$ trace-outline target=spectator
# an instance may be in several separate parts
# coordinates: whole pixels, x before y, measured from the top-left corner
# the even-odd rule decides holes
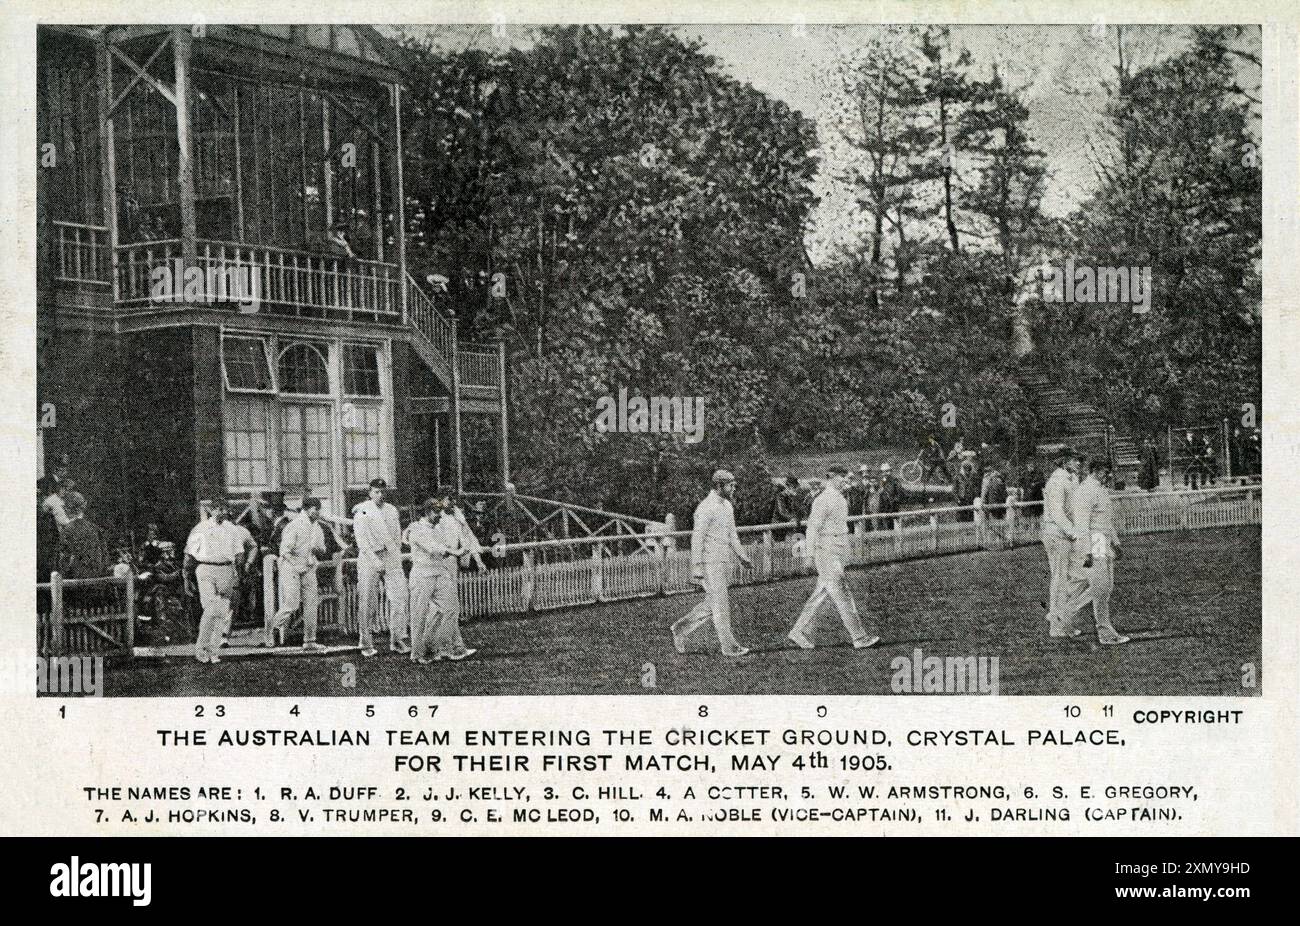
[[[862,464],[859,469],[859,473],[857,477],[850,476],[843,491],[847,506],[848,516],[852,517],[865,513],[868,467]]]
[[[1158,449],[1155,441],[1149,436],[1144,439],[1141,457],[1141,463],[1138,482],[1141,489],[1150,492],[1159,487],[1159,468]]]
[[[798,478],[790,474],[785,480],[782,488],[773,502],[771,517],[771,523],[795,522],[795,531],[801,516]],[[790,529],[783,529],[778,532],[776,539],[783,539]]]
[[[58,525],[51,511],[42,504],[41,494],[38,489],[37,504],[37,582],[47,582],[51,572],[58,568],[60,549],[60,533]]]
[[[892,468],[890,463],[886,462],[880,465],[880,513],[885,514],[897,513],[901,508],[903,492],[900,482],[892,475]],[[882,527],[897,528],[897,519],[882,519]]]
[[[1001,473],[995,468],[990,468],[984,478],[981,499],[987,510],[987,515],[996,519],[1001,519],[1006,515],[1007,489]]]
[[[165,551],[173,548],[171,544],[162,539],[159,522],[149,522],[146,527],[146,539],[142,544],[137,557],[137,564],[142,573],[156,569],[163,558]]]
[[[974,462],[968,458],[962,462],[953,486],[954,499],[957,505],[963,507],[972,506],[980,491],[980,482],[976,475]],[[973,521],[973,511],[959,511],[957,520],[964,521]]]
[[[66,509],[68,499],[71,494],[75,494],[76,483],[70,479],[65,478],[57,482],[52,493],[45,498],[42,505],[53,517],[61,533],[66,528],[70,520],[70,516]]]
[[[871,478],[868,483],[867,492],[866,513],[872,515],[879,514],[881,510],[882,499],[880,482],[875,478]],[[881,518],[869,518],[866,522],[866,529],[870,531],[884,530]]]
[[[107,552],[100,530],[91,522],[85,518],[86,500],[79,492],[72,491],[67,493],[64,500],[68,521],[61,532],[59,565],[62,577],[68,579],[79,579],[103,577],[109,575],[109,566]]]
[[[333,257],[346,260],[354,260],[356,256],[349,242],[347,224],[339,222],[330,229],[323,244],[323,249],[326,254]]]
[[[1025,514],[1032,517],[1040,516],[1042,512],[1043,492],[1046,481],[1041,470],[1038,468],[1036,459],[1031,458],[1026,465],[1020,479],[1019,487],[1021,491],[1021,499],[1026,503]]]
[[[958,437],[948,454],[945,462],[955,467],[959,467],[962,458],[965,451],[963,438]]]
[[[945,483],[952,484],[953,478],[947,465],[942,448],[933,435],[929,435],[921,452],[922,474],[921,480],[922,484],[928,484],[929,478],[942,472]]]

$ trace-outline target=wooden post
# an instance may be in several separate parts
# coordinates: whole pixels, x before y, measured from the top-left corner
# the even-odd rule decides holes
[[[186,271],[195,264],[196,256],[195,248],[196,226],[193,156],[193,128],[190,101],[190,62],[192,46],[192,34],[187,27],[177,26],[173,28],[173,41],[178,151],[178,190],[181,221],[182,262]]]
[[[1232,463],[1230,437],[1230,433],[1228,420],[1226,417],[1222,420],[1223,429],[1225,472],[1225,478],[1229,480],[1232,478]]]
[[[976,545],[981,547],[985,547],[985,523],[986,513],[983,507],[982,498],[976,497],[973,502]]]
[[[668,587],[669,569],[669,555],[667,542],[666,538],[656,545],[657,588],[655,594],[664,595]]]
[[[373,222],[373,230],[376,244],[375,259],[384,262],[384,238],[382,208],[381,173],[380,169],[381,159],[380,146],[378,141],[372,141],[371,145]]]
[[[263,560],[262,567],[264,616],[273,616],[278,609],[276,591],[276,571],[278,559],[276,554],[268,553]],[[272,625],[274,621],[266,620],[268,626]]]
[[[455,485],[458,493],[463,493],[463,469],[461,423],[460,386],[457,319],[452,314],[452,352],[450,359],[452,379],[452,405],[450,419],[452,431],[451,437],[453,446]]]
[[[768,581],[772,578],[773,554],[773,532],[769,529],[762,532],[761,539],[761,564],[758,579],[764,582]]]
[[[508,417],[506,401],[506,366],[504,341],[497,341],[497,348],[501,436],[501,467],[503,490],[505,492],[510,480],[508,426]]]
[[[523,570],[521,586],[521,611],[526,613],[531,610],[535,591],[535,582],[534,559],[532,551],[526,549],[522,554],[522,566]]]
[[[601,549],[600,543],[593,543],[591,551],[591,584],[592,596],[595,601],[603,601],[603,583]]]
[[[903,553],[903,521],[902,517],[892,518],[893,532],[893,545],[896,558],[901,558]],[[881,519],[877,519],[876,523],[879,527],[882,523]]]
[[[135,597],[135,574],[133,570],[129,570],[126,575],[125,593],[126,597],[126,615],[125,648],[128,653],[132,653],[134,646],[136,606]]]
[[[51,609],[50,624],[51,635],[49,648],[51,653],[56,655],[61,653],[64,647],[63,634],[63,611],[64,607],[62,577],[58,571],[53,571],[50,575]]]
[[[402,321],[406,325],[408,318],[408,280],[405,239],[404,183],[402,149],[401,84],[391,84],[390,89],[393,133],[390,174],[392,179],[395,218],[397,226],[395,232]]]
[[[1017,512],[1016,503],[1018,500],[1019,489],[1011,489],[1008,494],[1008,500],[1005,510],[1006,514],[1007,532],[1009,539],[1009,544],[1012,548],[1016,545],[1017,537]]]
[[[114,129],[110,109],[112,102],[112,57],[106,36],[100,40],[98,61],[99,81],[98,105],[101,178],[101,197],[102,223],[107,229],[107,242],[110,260],[109,267],[111,286],[114,302],[119,299],[119,284],[117,270],[117,249],[118,243],[114,135]]]

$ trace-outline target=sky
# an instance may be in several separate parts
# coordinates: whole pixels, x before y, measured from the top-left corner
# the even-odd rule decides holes
[[[1084,25],[1013,26],[993,25],[952,25],[952,44],[970,51],[975,78],[988,78],[995,63],[1008,86],[1022,89],[1034,141],[1044,153],[1051,173],[1042,207],[1051,215],[1064,215],[1088,198],[1096,179],[1089,155],[1106,101],[1105,81],[1113,82],[1118,27],[1099,23]],[[836,64],[885,30],[883,26],[747,25],[688,25],[667,27],[684,38],[698,39],[729,75],[792,106],[817,123],[822,164],[814,188],[820,199],[807,238],[809,254],[818,262],[860,234],[862,218],[846,185],[836,177],[844,172],[847,153],[835,143]],[[1122,26],[1125,54],[1136,69],[1183,50],[1191,31],[1186,26]],[[463,47],[468,40],[486,48],[495,43],[527,45],[528,33],[517,25],[503,28],[427,27],[446,47]],[[1258,71],[1241,75],[1243,85],[1258,86]],[[1247,38],[1258,56],[1258,32]]]

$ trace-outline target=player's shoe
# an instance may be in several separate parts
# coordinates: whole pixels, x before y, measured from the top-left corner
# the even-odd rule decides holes
[[[796,630],[791,630],[786,637],[800,649],[811,649],[815,648],[814,643],[803,634]]]
[[[870,636],[852,642],[855,649],[863,649],[872,647],[880,641],[880,636]]]
[[[1054,625],[1049,630],[1049,638],[1078,638],[1082,633],[1082,628]]]
[[[678,654],[686,655],[686,644],[685,639],[679,636],[675,628],[670,628],[674,648]]]
[[[1098,629],[1098,641],[1103,645],[1120,645],[1130,641],[1130,637],[1121,634],[1112,627],[1103,627]]]
[[[207,660],[211,664],[217,664],[221,662],[220,657],[214,654]]]
[[[373,645],[361,648],[361,655],[366,658],[371,658],[377,655],[378,651]]]
[[[431,664],[437,660],[434,657],[422,656],[412,660],[423,667]]]
[[[467,658],[475,654],[478,650],[470,648],[467,648],[455,654],[448,654],[444,657],[453,661],[459,661]]]
[[[204,655],[197,655],[196,653],[195,659],[197,662],[205,664],[209,663],[211,661],[211,657]]]
[[[390,651],[396,653],[404,655],[412,652],[410,647],[406,642],[402,641],[394,645],[390,645]]]
[[[326,651],[326,647],[318,642],[314,641],[309,642],[304,642],[301,649],[305,652],[315,652],[317,653]]]
[[[747,655],[750,653],[749,648],[742,646],[733,651],[728,651],[724,650],[723,654],[730,657],[739,657]]]

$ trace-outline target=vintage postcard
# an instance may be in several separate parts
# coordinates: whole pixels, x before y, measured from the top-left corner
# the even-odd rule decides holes
[[[19,4],[5,16],[6,266],[0,372],[12,401],[5,447],[10,592],[2,608],[5,731],[0,832],[29,835],[565,834],[1294,836],[1297,672],[1293,330],[1297,297],[1297,18],[1288,4],[317,4]]]

